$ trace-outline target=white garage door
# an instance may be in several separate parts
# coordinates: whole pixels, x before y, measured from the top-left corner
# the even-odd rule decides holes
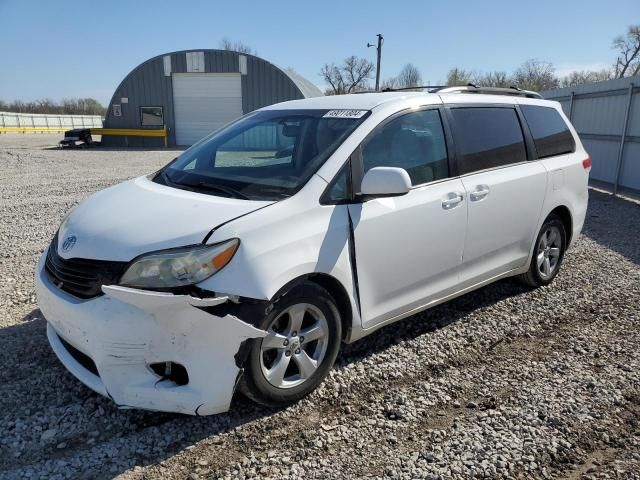
[[[173,74],[173,89],[176,141],[177,145],[192,145],[208,134],[242,115],[241,74],[188,73],[186,74]]]

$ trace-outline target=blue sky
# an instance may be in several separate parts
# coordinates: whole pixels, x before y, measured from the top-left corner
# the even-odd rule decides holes
[[[117,85],[128,72],[144,60],[161,53],[190,48],[219,48],[222,37],[243,41],[257,50],[260,56],[282,67],[291,67],[321,87],[323,83],[318,73],[324,63],[337,62],[349,55],[366,56],[375,62],[375,49],[366,49],[366,42],[374,42],[376,32],[384,35],[382,79],[396,74],[406,62],[418,65],[425,81],[436,83],[445,79],[447,71],[454,66],[482,71],[495,70],[511,71],[529,57],[552,61],[560,74],[575,69],[603,67],[613,62],[612,38],[625,31],[629,23],[640,23],[640,4],[638,0],[597,1],[593,0],[520,2],[514,1],[428,1],[398,0],[252,1],[128,1],[76,2],[21,0],[0,0],[0,96],[3,100],[75,97],[95,97],[106,105]]]

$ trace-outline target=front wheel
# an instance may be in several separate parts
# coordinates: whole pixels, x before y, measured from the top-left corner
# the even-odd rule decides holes
[[[339,350],[341,339],[341,319],[334,300],[324,288],[312,283],[302,283],[292,289],[273,303],[272,308],[257,327],[267,331],[267,336],[252,340],[244,374],[240,384],[240,391],[253,400],[266,406],[277,407],[286,405],[301,399],[315,389],[323,380],[333,365]]]
[[[567,244],[567,237],[564,223],[556,215],[550,215],[543,224],[537,237],[529,269],[527,272],[519,276],[522,281],[527,284],[534,287],[544,286],[550,284],[558,273],[563,259]]]

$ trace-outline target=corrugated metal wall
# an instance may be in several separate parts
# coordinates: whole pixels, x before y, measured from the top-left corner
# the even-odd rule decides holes
[[[545,98],[560,102],[566,115],[570,118],[585,147],[592,157],[593,165],[590,176],[594,180],[608,184],[616,191],[617,186],[640,191],[640,77],[631,77],[603,82],[541,92]]]
[[[175,145],[174,113],[171,75],[165,75],[163,54],[145,62],[129,73],[116,90],[110,103],[105,119],[105,128],[142,128],[139,115],[139,106],[163,106],[164,119],[169,131],[169,145]],[[251,55],[245,55],[247,59],[247,71],[242,76],[242,103],[243,113],[247,113],[261,107],[288,100],[304,98],[303,94],[292,78],[284,71],[269,62]],[[239,53],[219,50],[191,50],[204,52],[205,73],[240,73]],[[144,137],[129,137],[105,136],[102,143],[112,146],[140,146],[144,147],[161,146],[162,138]],[[171,73],[187,73],[186,50],[169,54],[171,61]],[[115,116],[113,105],[120,105],[121,116]],[[121,100],[126,98],[126,103]]]

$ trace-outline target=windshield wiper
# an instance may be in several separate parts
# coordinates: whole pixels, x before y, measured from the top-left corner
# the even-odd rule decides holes
[[[167,186],[171,186],[176,185],[175,182],[172,181],[166,172],[166,170],[161,170],[160,172],[160,176]]]
[[[289,198],[291,195],[291,193],[288,193],[281,188],[273,186],[271,187],[261,185],[260,193],[269,193],[275,196],[282,198]]]
[[[249,200],[249,197],[237,190],[230,187],[214,184],[202,181],[192,184],[188,184],[189,187],[196,188],[202,188],[213,191],[218,191],[226,194],[231,197],[240,199]]]
[[[169,177],[165,170],[161,170],[160,175],[167,186],[170,186],[191,191],[196,191],[198,187],[209,190],[222,192],[230,197],[248,200],[249,198],[241,192],[230,187],[221,186],[203,181],[192,183],[184,183],[173,180]]]
[[[160,171],[160,176],[164,182],[166,186],[174,187],[175,188],[182,189],[190,191],[194,191],[194,188],[190,185],[188,185],[172,180],[166,172],[167,171],[164,170]]]

